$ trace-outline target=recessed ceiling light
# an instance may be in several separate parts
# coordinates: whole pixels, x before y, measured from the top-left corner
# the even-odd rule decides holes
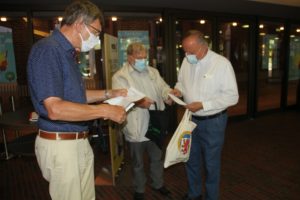
[[[1,16],[0,21],[5,22],[7,21],[7,18],[6,17],[2,17]]]
[[[118,20],[116,16],[114,16],[110,19],[113,21],[117,21]]]

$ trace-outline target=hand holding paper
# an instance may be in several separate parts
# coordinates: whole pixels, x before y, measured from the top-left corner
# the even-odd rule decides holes
[[[171,90],[170,93],[171,94],[177,97],[181,97],[182,95],[181,91],[175,88]]]
[[[126,89],[112,89],[114,90],[109,90],[110,96],[110,98],[118,97],[119,96],[123,96],[123,97],[127,96],[128,90]]]
[[[144,98],[140,100],[135,103],[137,107],[148,109],[153,105],[154,108],[154,104],[155,102],[151,99],[147,97],[144,97]]]
[[[191,103],[186,105],[186,108],[192,112],[196,112],[201,109],[203,109],[203,105],[202,102],[193,102]]]
[[[121,96],[109,99],[103,102],[113,105],[116,105],[123,106],[127,112],[131,107],[135,106],[134,105],[134,102],[138,101],[145,97],[145,94],[142,93],[135,89],[136,88],[131,87],[127,90],[128,92],[126,97]]]
[[[168,96],[175,102],[180,105],[184,106],[188,105],[180,99],[174,95],[169,93]]]

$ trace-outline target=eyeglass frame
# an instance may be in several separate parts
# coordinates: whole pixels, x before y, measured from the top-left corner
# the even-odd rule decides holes
[[[96,31],[96,36],[99,36],[101,34],[101,30],[96,28],[93,26],[89,24],[85,24],[90,27],[95,31]]]

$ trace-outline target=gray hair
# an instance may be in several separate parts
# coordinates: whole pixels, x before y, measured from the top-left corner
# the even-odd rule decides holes
[[[183,40],[191,36],[194,36],[198,38],[198,41],[201,45],[202,44],[208,45],[208,44],[205,38],[204,39],[204,34],[201,32],[197,30],[190,30],[186,32],[183,37]]]
[[[104,19],[102,11],[94,4],[90,1],[86,0],[76,0],[66,7],[61,25],[70,25],[74,24],[76,20],[81,19],[82,19],[83,23],[87,24],[91,23],[97,19],[99,19],[102,25],[103,25],[104,21]]]
[[[132,44],[128,45],[127,50],[127,55],[131,55],[142,52],[143,51],[145,51],[146,53],[147,50],[145,46],[140,42],[133,42],[135,43],[130,43]]]

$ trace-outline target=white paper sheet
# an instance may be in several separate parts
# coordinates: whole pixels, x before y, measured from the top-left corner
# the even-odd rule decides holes
[[[122,106],[125,108],[126,112],[131,108],[134,106],[134,102],[138,101],[145,97],[145,94],[144,94],[132,87],[131,86],[128,90],[127,96],[125,97],[121,96],[109,99],[103,102],[113,105],[117,105]]]
[[[187,104],[177,97],[172,94],[168,93],[170,94],[168,94],[171,99],[178,104],[183,106],[187,105]]]

